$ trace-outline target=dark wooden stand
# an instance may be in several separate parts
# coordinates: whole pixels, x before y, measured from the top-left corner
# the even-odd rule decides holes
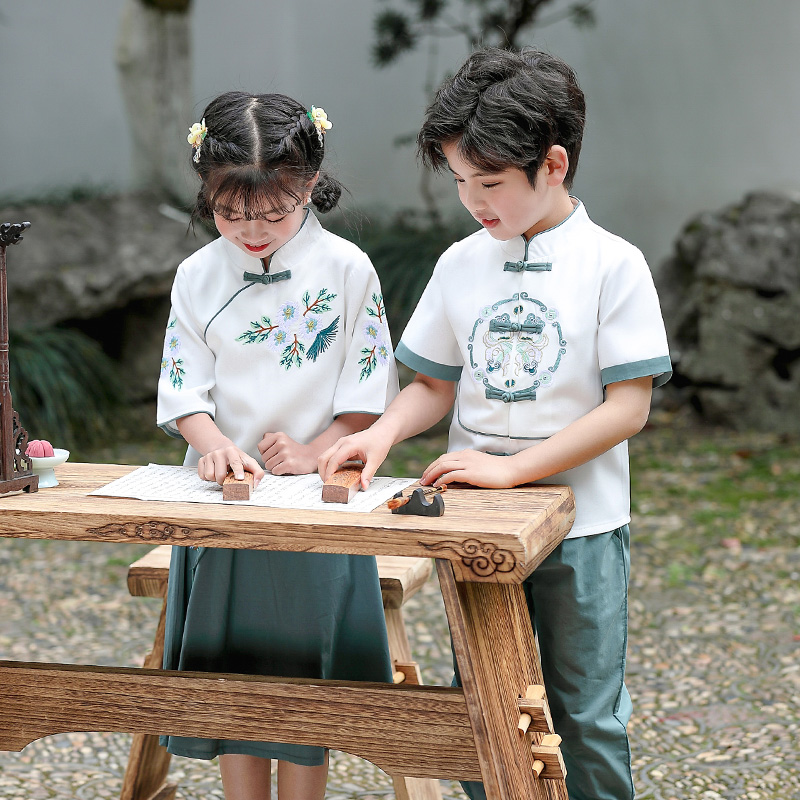
[[[22,232],[30,226],[30,222],[14,223],[3,223],[0,227],[0,494],[21,490],[35,493],[38,489],[38,477],[32,473],[32,462],[25,452],[28,444],[28,434],[20,424],[18,414],[13,410],[10,386],[9,363],[9,338],[7,288],[6,247],[18,243],[22,238]]]
[[[441,517],[394,515],[384,505],[369,514],[323,511],[298,511],[250,506],[150,502],[91,496],[87,493],[134,469],[113,465],[65,464],[59,468],[59,487],[34,495],[19,494],[0,499],[0,536],[342,553],[435,558],[463,688],[398,685],[96,666],[0,661],[0,749],[18,750],[39,737],[69,731],[108,731],[212,738],[280,741],[329,747],[367,758],[390,775],[484,781],[488,800],[567,800],[561,755],[552,743],[552,721],[543,706],[542,674],[521,583],[564,538],[574,519],[574,499],[568,486],[535,486],[504,490],[454,489],[447,492],[447,512]],[[519,727],[523,714],[530,721],[523,732]]]

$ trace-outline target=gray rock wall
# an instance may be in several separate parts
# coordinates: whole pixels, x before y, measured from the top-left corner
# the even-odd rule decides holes
[[[773,193],[751,193],[739,203],[715,212],[702,213],[690,221],[677,240],[673,255],[663,264],[656,277],[676,368],[670,392],[674,401],[692,403],[707,421],[729,425],[739,429],[757,429],[800,433],[800,199]]]
[[[181,261],[212,238],[197,225],[195,232],[189,231],[189,217],[150,195],[135,194],[83,200],[60,204],[26,204],[0,208],[0,222],[32,222],[22,241],[7,250],[9,319],[10,327],[45,327],[65,323],[91,334],[120,364],[127,395],[133,403],[155,396],[171,287],[176,269]]]

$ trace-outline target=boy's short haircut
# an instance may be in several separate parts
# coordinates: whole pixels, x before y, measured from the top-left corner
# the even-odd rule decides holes
[[[417,140],[419,155],[424,165],[438,171],[446,170],[447,164],[442,147],[450,143],[457,143],[459,155],[478,169],[493,173],[513,167],[524,170],[532,187],[550,148],[555,144],[566,148],[569,164],[564,186],[570,188],[578,163],[585,121],[585,101],[574,71],[561,59],[533,48],[525,48],[520,51],[486,48],[473,53],[453,77],[444,81],[428,109]]]

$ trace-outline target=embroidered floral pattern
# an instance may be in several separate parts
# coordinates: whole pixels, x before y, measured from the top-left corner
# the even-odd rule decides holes
[[[177,318],[172,318],[167,325],[167,333],[165,341],[164,353],[162,357],[160,371],[161,377],[167,377],[174,389],[182,390],[185,371],[183,359],[179,357],[181,349],[181,344],[180,337],[176,334],[171,332],[176,328],[177,322]]]
[[[536,399],[536,389],[550,385],[566,351],[567,343],[563,336],[557,310],[552,308],[522,292],[481,309],[481,316],[475,321],[468,345],[473,380],[484,385],[487,399],[497,399],[503,402],[513,402]]]
[[[341,316],[337,315],[332,321],[323,317],[333,311],[332,302],[338,295],[323,287],[314,294],[308,291],[304,292],[299,302],[289,301],[280,306],[276,314],[262,317],[251,322],[249,328],[236,337],[236,341],[246,344],[264,344],[268,350],[279,355],[279,364],[287,370],[301,367],[306,361],[314,362],[331,347],[338,335]],[[361,368],[359,380],[364,381],[380,366],[388,364],[392,353],[385,318],[385,307],[382,295],[372,294],[372,304],[365,307],[366,320],[360,330],[363,343],[358,363]]]
[[[387,364],[391,355],[391,349],[387,343],[388,335],[385,319],[385,308],[382,295],[372,294],[372,301],[375,307],[368,305],[365,310],[369,318],[362,327],[362,335],[366,344],[361,350],[361,357],[358,363],[362,367],[359,378],[360,382],[370,377],[376,368]]]
[[[369,316],[377,318],[378,322],[383,323],[385,320],[385,307],[382,295],[372,293],[372,300],[375,305],[375,309],[367,305],[366,312]]]
[[[332,345],[337,336],[340,315],[323,327],[322,315],[332,311],[331,303],[338,295],[322,287],[312,300],[312,293],[305,291],[300,302],[290,301],[282,304],[274,316],[263,316],[258,320],[252,321],[248,329],[238,336],[235,340],[247,344],[264,343],[268,349],[279,356],[279,364],[287,370],[301,366],[307,360],[313,362]]]

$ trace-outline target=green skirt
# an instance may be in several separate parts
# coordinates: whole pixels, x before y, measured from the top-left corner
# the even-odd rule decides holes
[[[342,680],[391,682],[392,671],[375,557],[308,553],[173,547],[169,581],[164,661],[164,669]],[[164,736],[160,741],[173,754],[207,760],[221,754],[236,753],[289,761],[300,765],[313,766],[323,764],[325,748],[304,745]],[[264,720],[265,738],[269,738],[269,719]]]

